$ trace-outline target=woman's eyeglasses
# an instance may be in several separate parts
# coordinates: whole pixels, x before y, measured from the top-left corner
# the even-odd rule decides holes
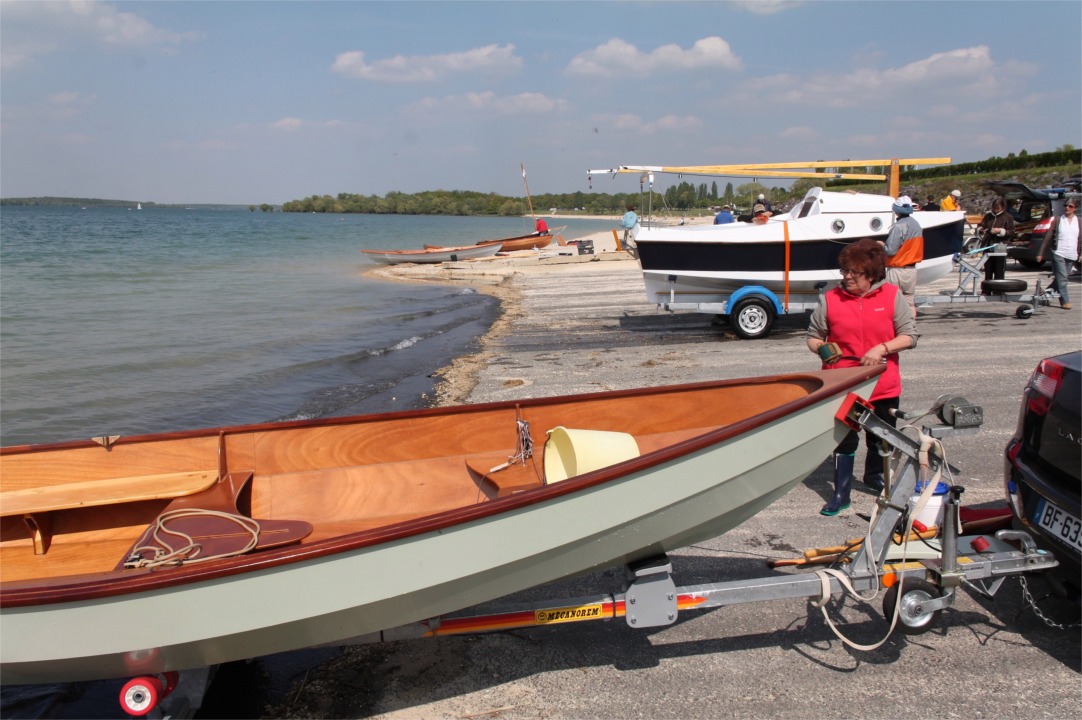
[[[848,275],[851,275],[855,277],[863,276],[866,274],[862,271],[852,269],[844,268],[840,270],[841,275],[844,277]]]

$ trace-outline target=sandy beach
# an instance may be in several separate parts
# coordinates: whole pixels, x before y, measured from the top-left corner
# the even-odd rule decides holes
[[[311,673],[290,707],[278,708],[274,717],[476,718],[713,717],[840,718],[897,717],[916,703],[940,716],[1028,718],[1036,707],[1046,717],[1075,717],[1079,711],[1079,633],[1050,627],[1025,606],[1019,581],[1010,578],[993,600],[963,590],[936,630],[913,639],[897,634],[876,651],[855,651],[842,644],[808,602],[782,601],[733,606],[706,613],[685,613],[674,626],[643,631],[612,622],[355,647]],[[509,259],[435,267],[399,266],[379,271],[398,280],[461,283],[500,296],[504,314],[483,340],[480,351],[445,370],[439,403],[469,403],[805,370],[819,366],[804,345],[805,315],[781,317],[766,340],[742,341],[708,315],[663,313],[645,301],[639,267],[626,253],[602,252],[595,256]],[[984,408],[985,424],[976,436],[948,441],[948,459],[963,469],[964,506],[989,507],[1003,505],[1003,448],[1015,426],[1022,387],[1041,357],[1079,349],[1081,311],[1044,306],[1027,321],[1015,318],[1013,302],[928,306],[919,312],[920,346],[902,355],[903,409],[923,409],[942,395],[960,395]],[[671,555],[678,586],[768,575],[767,558],[799,556],[801,549],[833,545],[863,533],[874,496],[855,490],[853,508],[832,519],[817,514],[830,491],[831,472],[825,457],[823,466],[780,501],[728,534]],[[878,598],[868,605],[848,598],[831,615],[857,643],[878,642],[886,628]],[[612,572],[566,580],[513,600],[579,596],[617,590]],[[1065,623],[1078,619],[1078,611],[1051,597],[1040,604],[1047,616]],[[1033,282],[1039,276],[1010,264],[1009,275]],[[950,276],[923,290],[950,290],[958,280]],[[1029,581],[1035,595],[1047,594],[1047,585],[1039,579]]]

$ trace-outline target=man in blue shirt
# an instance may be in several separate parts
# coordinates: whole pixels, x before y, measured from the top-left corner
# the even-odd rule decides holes
[[[639,226],[639,222],[634,205],[627,205],[627,211],[621,219],[620,225],[623,230],[623,246],[632,256],[637,258],[635,238]]]
[[[734,218],[732,214],[730,206],[726,205],[717,213],[714,219],[714,225],[726,224],[734,223]]]

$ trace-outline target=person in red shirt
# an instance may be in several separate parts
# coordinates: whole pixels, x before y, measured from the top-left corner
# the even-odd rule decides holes
[[[898,352],[916,346],[918,336],[912,310],[898,287],[886,281],[886,254],[881,244],[866,237],[841,250],[838,260],[842,277],[838,286],[823,294],[812,314],[806,340],[808,348],[823,359],[823,368],[828,369],[887,363],[869,399],[878,417],[895,427],[897,421],[890,411],[898,408],[902,388]],[[832,517],[851,506],[852,474],[860,436],[855,430],[849,432],[834,452],[834,494],[819,512]],[[878,493],[884,488],[883,461],[878,452],[879,441],[869,431],[866,435],[867,452],[863,480],[864,484]],[[832,356],[823,352],[828,343],[835,343],[838,353]]]
[[[547,223],[544,218],[538,217],[535,222],[535,230],[537,235],[544,235],[548,233],[549,229]]]

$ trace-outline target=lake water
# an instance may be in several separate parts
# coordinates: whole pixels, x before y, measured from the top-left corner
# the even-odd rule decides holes
[[[494,319],[495,301],[470,289],[386,282],[363,277],[363,271],[374,266],[359,252],[361,248],[419,248],[423,243],[454,245],[530,232],[530,219],[262,213],[242,209],[226,210],[154,208],[3,207],[0,218],[0,443],[10,445],[188,429],[221,425],[386,411],[421,405],[432,384],[429,375],[466,350]],[[572,221],[568,238],[611,227],[611,221]]]
[[[3,207],[0,211],[0,443],[4,446],[190,429],[234,424],[397,410],[425,406],[436,382],[429,376],[472,348],[500,311],[496,301],[471,289],[379,281],[362,275],[372,264],[358,250],[419,248],[424,244],[458,245],[531,232],[530,219],[261,213],[240,209]],[[258,717],[263,704],[278,700],[297,672],[328,656],[328,651],[308,651],[222,668],[220,675],[233,674],[232,691],[210,695],[205,711],[216,717]],[[118,717],[121,680],[58,686],[4,687],[0,707],[2,717]],[[562,220],[568,239],[611,228],[612,221]]]

